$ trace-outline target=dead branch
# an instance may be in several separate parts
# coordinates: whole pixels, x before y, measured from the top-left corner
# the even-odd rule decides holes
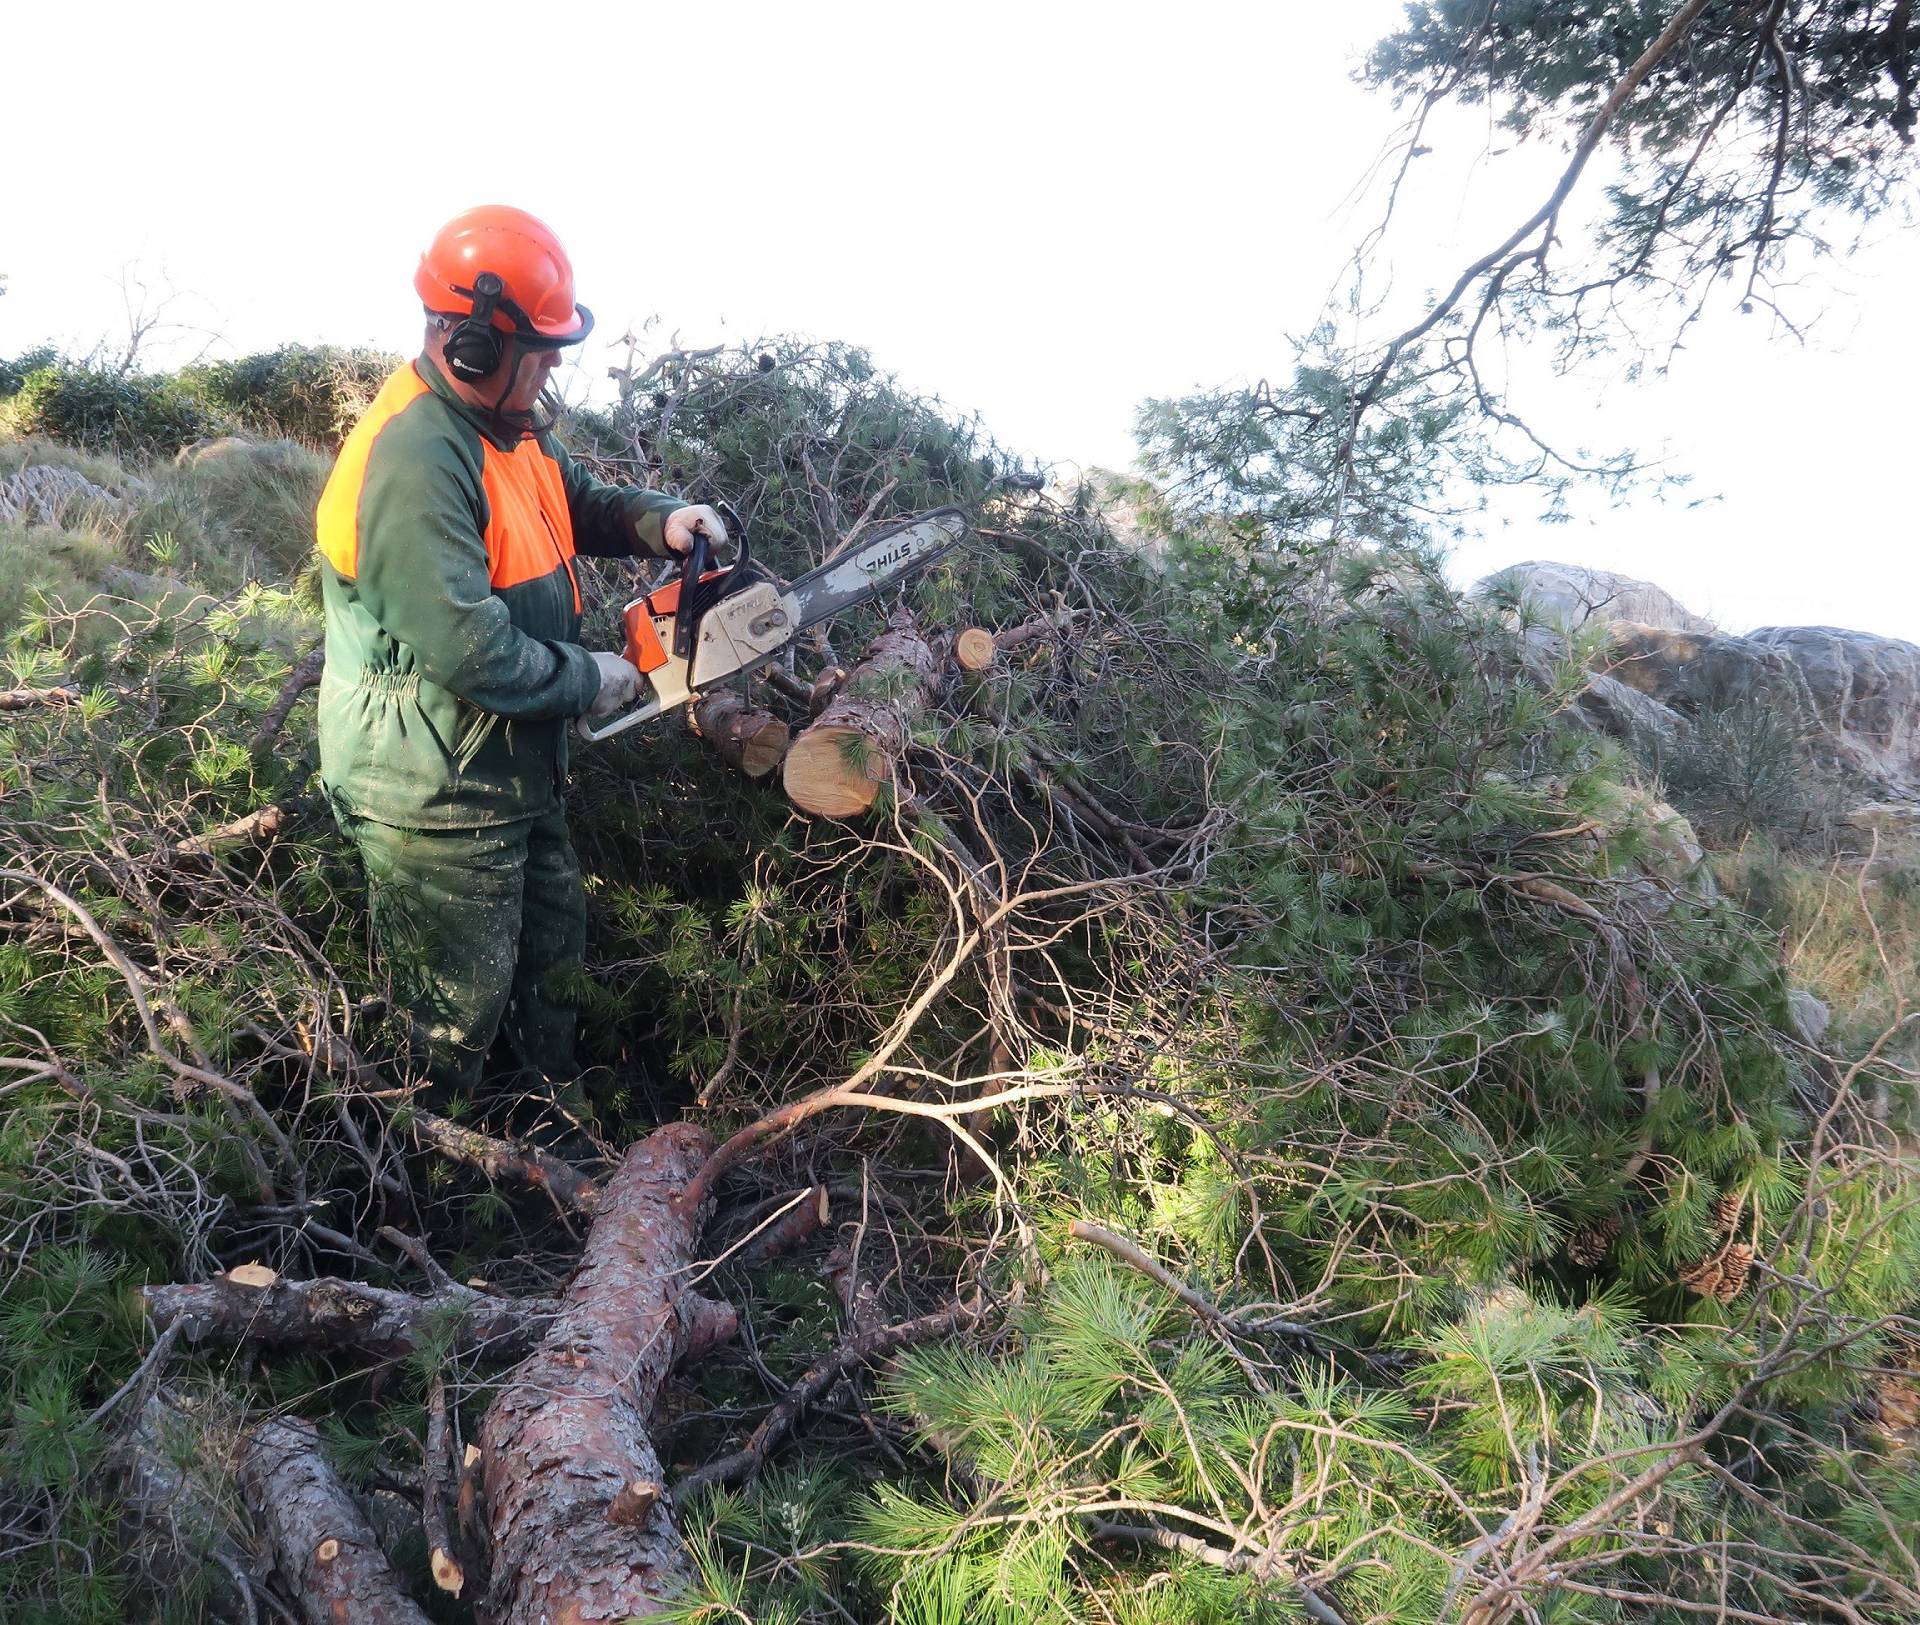
[[[179,1325],[190,1343],[287,1349],[352,1349],[396,1359],[417,1351],[435,1333],[452,1332],[456,1352],[504,1360],[522,1357],[546,1331],[560,1307],[550,1299],[504,1299],[451,1282],[429,1295],[420,1296],[332,1277],[293,1281],[262,1280],[234,1272],[209,1282],[144,1286],[141,1295],[157,1331],[164,1333]]]
[[[423,1460],[421,1509],[422,1529],[428,1546],[430,1571],[436,1586],[458,1598],[466,1585],[466,1572],[455,1554],[456,1547],[449,1528],[450,1478],[453,1472],[448,1421],[448,1406],[444,1378],[436,1371],[429,1388],[428,1421]]]
[[[591,1217],[601,1200],[601,1185],[571,1164],[529,1144],[512,1142],[491,1136],[430,1113],[414,1111],[407,1120],[419,1141],[458,1163],[475,1168],[494,1179],[544,1190],[563,1208]]]
[[[740,1449],[701,1468],[682,1479],[675,1489],[683,1496],[711,1484],[736,1485],[749,1480],[792,1431],[802,1414],[848,1372],[883,1358],[905,1347],[944,1336],[972,1325],[982,1313],[982,1300],[977,1294],[916,1319],[867,1331],[848,1340],[816,1363],[778,1401]]]
[[[276,1573],[310,1625],[428,1625],[427,1617],[398,1583],[369,1523],[322,1454],[316,1428],[302,1419],[273,1419],[256,1428],[243,1445],[239,1467],[241,1489],[266,1538]]]
[[[174,844],[167,852],[175,859],[203,859],[217,857],[222,849],[243,842],[270,844],[296,815],[295,810],[278,804],[270,804],[240,818]]]
[[[276,740],[295,705],[304,693],[320,684],[324,672],[325,646],[323,642],[311,648],[292,670],[272,704],[263,715],[248,743],[249,752],[260,753]]]
[[[63,706],[77,703],[85,693],[79,687],[64,685],[52,687],[26,687],[0,690],[0,712],[23,711],[43,706]]]
[[[1053,609],[1017,625],[992,634],[993,645],[1000,654],[1010,654],[1049,634],[1062,635],[1071,630],[1076,620],[1086,617],[1089,612],[1068,607],[1063,596],[1055,592]]]
[[[769,1200],[729,1223],[734,1237],[722,1255],[749,1267],[792,1252],[825,1226],[831,1209],[828,1187],[816,1184],[803,1191]]]

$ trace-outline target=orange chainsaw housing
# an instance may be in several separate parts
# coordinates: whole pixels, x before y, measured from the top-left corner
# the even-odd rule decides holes
[[[672,618],[678,610],[683,581],[677,578],[627,605],[623,613],[625,640],[624,657],[644,675],[667,665],[669,656],[654,626],[654,618]],[[712,580],[728,572],[724,571],[708,571],[701,580]]]

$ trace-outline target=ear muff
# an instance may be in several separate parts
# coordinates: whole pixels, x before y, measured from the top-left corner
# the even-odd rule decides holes
[[[458,379],[469,384],[477,384],[492,376],[504,361],[506,335],[492,325],[494,310],[503,303],[505,288],[501,278],[493,272],[483,271],[476,276],[471,294],[472,310],[454,326],[445,343],[444,354],[449,371]]]

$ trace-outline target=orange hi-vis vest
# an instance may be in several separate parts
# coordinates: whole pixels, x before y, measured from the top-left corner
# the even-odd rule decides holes
[[[548,434],[503,433],[491,417],[461,400],[430,360],[397,369],[344,444],[315,513],[328,643],[319,707],[322,780],[343,811],[403,827],[474,828],[540,815],[554,806],[567,766],[567,723],[586,709],[599,689],[598,667],[580,644],[582,601],[576,556],[664,555],[663,520],[677,499],[596,481]]]

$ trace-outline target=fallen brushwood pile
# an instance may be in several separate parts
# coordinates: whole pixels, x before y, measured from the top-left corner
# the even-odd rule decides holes
[[[366,936],[367,882],[312,789],[312,621],[295,593],[47,607],[12,639],[0,797],[0,1614],[32,1621],[183,1617],[581,1622],[643,1615],[791,1621],[1115,1619],[1145,1625],[1611,1614],[1902,1620],[1920,1615],[1910,1464],[1891,1454],[1913,1335],[1914,1175],[1900,1148],[1904,1028],[1850,1059],[1794,1042],[1778,948],[1657,839],[1665,817],[1522,676],[1515,633],[1406,556],[1301,557],[1271,531],[1222,522],[1189,534],[1149,510],[1124,543],[1084,493],[1050,492],[847,352],[782,346],[760,355],[668,356],[644,370],[598,453],[613,473],[739,506],[769,567],[793,577],[868,528],[953,502],[979,517],[971,537],[898,596],[844,616],[671,724],[574,752],[569,816],[591,907],[579,1093],[563,1104],[500,1056],[476,1099],[435,1098]],[[624,588],[586,565],[598,644]],[[1848,931],[1876,931],[1864,886]]]

